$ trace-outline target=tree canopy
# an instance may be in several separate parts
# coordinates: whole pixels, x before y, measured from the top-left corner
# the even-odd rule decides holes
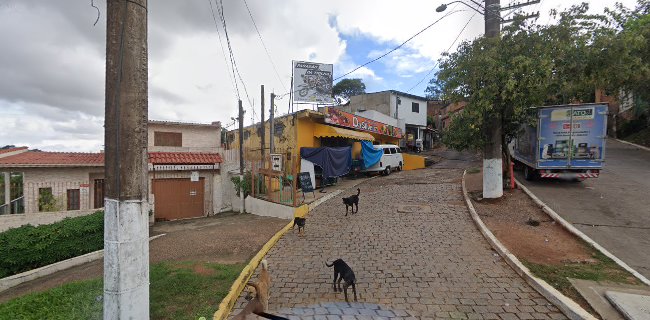
[[[483,131],[483,119],[497,115],[501,116],[505,143],[506,136],[514,134],[522,122],[531,121],[530,107],[577,102],[594,102],[595,91],[598,87],[609,93],[632,92],[641,109],[647,109],[650,77],[650,37],[649,0],[638,0],[637,9],[631,10],[619,5],[600,14],[589,14],[587,3],[571,7],[563,12],[551,11],[558,21],[554,24],[541,26],[520,18],[504,28],[499,38],[481,38],[461,43],[456,52],[444,55],[440,62],[440,69],[426,91],[429,96],[434,96],[450,102],[468,101],[466,108],[454,117],[444,136],[445,144],[458,149],[477,149],[482,146],[488,134]]]
[[[346,98],[344,99],[349,99],[351,96],[363,94],[365,93],[366,87],[362,80],[363,79],[356,78],[352,79],[344,79],[340,81],[332,87],[332,92],[334,96],[340,96]]]

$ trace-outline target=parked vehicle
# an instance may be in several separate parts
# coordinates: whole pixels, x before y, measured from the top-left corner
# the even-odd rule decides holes
[[[382,172],[386,175],[389,175],[391,171],[398,170],[402,170],[404,161],[402,156],[401,149],[396,145],[374,145],[373,147],[376,149],[383,149],[383,154],[379,162],[372,166],[363,170],[363,172]]]
[[[509,143],[509,149],[517,167],[523,167],[525,179],[530,180],[537,178],[559,178],[577,180],[588,178],[597,178],[604,165],[608,105],[600,103],[540,107],[535,109],[537,119],[534,125],[526,125],[522,126],[515,138]]]

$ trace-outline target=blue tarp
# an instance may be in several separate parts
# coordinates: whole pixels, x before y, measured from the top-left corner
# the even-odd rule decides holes
[[[379,149],[375,149],[372,143],[368,141],[361,141],[362,147],[362,154],[364,169],[369,168],[379,162],[383,154],[383,150]]]
[[[303,147],[300,151],[301,158],[312,162],[322,168],[324,178],[337,177],[347,174],[350,170],[352,164],[351,147],[340,147],[334,148],[330,147],[312,148],[307,148]]]

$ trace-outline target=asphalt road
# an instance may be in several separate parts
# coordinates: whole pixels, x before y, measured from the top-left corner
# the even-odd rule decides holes
[[[523,183],[537,196],[560,215],[609,251],[646,277],[650,279],[650,152],[609,139],[607,143],[605,167],[599,178],[589,179],[583,182],[575,182],[552,180],[525,181],[521,172],[517,173],[519,181]]]

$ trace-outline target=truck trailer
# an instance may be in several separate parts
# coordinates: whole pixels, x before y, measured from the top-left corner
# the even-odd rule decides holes
[[[575,180],[582,180],[586,178],[597,178],[604,166],[608,107],[607,103],[592,103],[590,104],[575,104],[539,107],[532,109],[536,116],[535,125],[522,125],[514,138],[510,141],[509,149],[516,166],[523,169],[526,181],[538,178],[557,178]]]

